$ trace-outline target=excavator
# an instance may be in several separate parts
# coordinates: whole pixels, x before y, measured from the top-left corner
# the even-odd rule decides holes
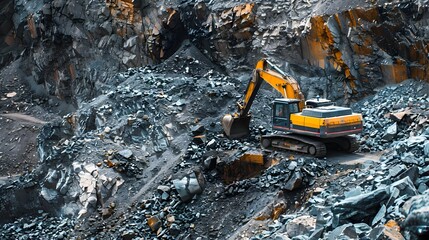
[[[272,129],[281,133],[270,135],[261,135],[261,146],[266,149],[281,149],[303,153],[312,155],[316,157],[322,157],[326,156],[327,150],[327,146],[335,146],[347,152],[354,152],[359,148],[359,144],[352,135],[362,132],[363,122],[361,114],[353,113],[351,109],[346,107],[335,106],[330,100],[320,98],[312,99],[306,101],[299,85],[295,79],[287,75],[279,68],[266,59],[262,59],[257,62],[252,78],[248,84],[245,93],[241,101],[237,103],[238,107],[238,112],[231,114],[226,114],[222,119],[222,125],[224,132],[229,139],[237,139],[245,137],[250,134],[250,124],[251,116],[250,109],[255,98],[261,86],[264,81],[281,94],[284,98],[278,98],[273,101]]]

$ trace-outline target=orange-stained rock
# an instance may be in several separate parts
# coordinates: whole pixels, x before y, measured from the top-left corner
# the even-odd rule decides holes
[[[277,220],[281,214],[282,214],[286,211],[287,205],[283,202],[279,202],[281,203],[277,203],[274,207],[274,209],[273,209],[271,218],[274,220]]]
[[[11,29],[5,37],[4,41],[7,45],[11,46],[12,45],[16,42],[15,36],[15,32],[12,30]]]
[[[385,226],[383,233],[387,239],[394,240],[405,240],[405,239],[400,232],[400,228],[398,224],[393,220],[389,220],[384,226]]]
[[[71,80],[75,80],[76,78],[76,72],[75,65],[71,63],[68,67]]]
[[[352,43],[352,45],[354,52],[360,55],[369,55],[373,54],[373,50],[370,45],[359,45],[355,43]]]
[[[392,64],[382,64],[381,67],[383,75],[383,78],[392,83],[398,83],[409,78],[407,71],[407,66],[403,63],[394,63]]]
[[[38,37],[36,26],[33,15],[31,15],[27,18],[27,22],[28,26],[31,36],[33,39]]]
[[[255,20],[255,14],[253,13],[254,3],[250,3],[252,4],[247,4],[239,5],[233,8],[233,13],[234,11],[235,15],[234,27],[240,29],[249,27],[253,25]]]
[[[348,11],[349,16],[354,16],[353,19],[361,19],[368,22],[373,22],[373,21],[377,22],[381,21],[381,17],[378,8],[362,9],[364,8],[356,8]],[[356,26],[356,25],[357,24],[353,25]]]
[[[157,216],[154,216],[150,217],[147,221],[149,226],[153,232],[156,232],[161,226],[162,225],[160,220]]]
[[[427,66],[415,65],[413,65],[409,67],[410,72],[410,76],[411,78],[420,79],[429,79],[428,73],[429,74]]]

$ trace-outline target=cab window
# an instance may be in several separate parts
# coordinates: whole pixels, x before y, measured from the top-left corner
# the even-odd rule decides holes
[[[299,104],[295,103],[293,104],[289,104],[289,112],[291,113],[295,113],[299,112],[298,105]]]
[[[287,109],[288,105],[282,104],[275,104],[275,116],[278,117],[287,117]]]

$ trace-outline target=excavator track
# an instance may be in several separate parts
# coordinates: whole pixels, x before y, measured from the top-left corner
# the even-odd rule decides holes
[[[266,149],[281,149],[298,152],[302,153],[309,154],[316,157],[322,157],[326,156],[327,151],[326,146],[323,142],[315,140],[311,138],[300,135],[292,134],[279,134],[277,135],[263,135],[261,138],[261,146]]]
[[[351,136],[346,136],[341,138],[344,138],[348,143],[348,148],[342,150],[345,150],[347,152],[354,152],[359,149],[360,145],[356,138]]]

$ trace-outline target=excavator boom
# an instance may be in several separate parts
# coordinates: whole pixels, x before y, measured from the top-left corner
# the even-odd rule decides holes
[[[237,103],[238,107],[238,111],[233,114],[228,114],[223,117],[222,124],[224,131],[227,137],[233,139],[244,137],[250,134],[249,126],[251,117],[249,112],[253,102],[260,88],[261,84],[265,81],[281,94],[285,98],[300,100],[299,107],[301,111],[304,107],[304,98],[299,85],[296,80],[289,76],[288,76],[276,66],[265,59],[261,59],[256,65],[252,78],[249,82],[243,98],[241,102]]]

